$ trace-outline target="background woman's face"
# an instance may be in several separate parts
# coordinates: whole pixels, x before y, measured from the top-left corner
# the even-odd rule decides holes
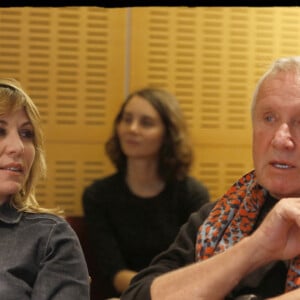
[[[129,101],[125,107],[119,123],[117,127],[117,131],[120,141],[121,147],[125,155],[129,158],[144,158],[157,159],[165,134],[165,127],[159,114],[149,102],[140,96],[133,96]]]
[[[0,195],[0,202],[4,202],[8,197],[10,195],[15,194],[21,190],[27,179],[29,174],[35,157],[34,134],[33,127],[24,109],[20,109],[13,112],[1,115],[0,116]]]

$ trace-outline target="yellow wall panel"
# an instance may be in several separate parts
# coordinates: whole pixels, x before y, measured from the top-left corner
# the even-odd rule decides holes
[[[251,165],[251,130],[250,103],[256,82],[272,61],[279,56],[300,55],[299,41],[300,21],[300,7],[294,7],[152,7],[142,8],[136,7],[131,9],[132,15],[130,89],[148,85],[162,87],[174,93],[178,98],[187,120],[197,156],[196,170],[194,174],[206,183],[214,196],[220,195],[228,186],[228,182],[242,175]],[[234,176],[229,177],[231,165],[235,167]],[[209,166],[213,166],[209,171]]]
[[[38,186],[38,199],[46,206],[60,205],[69,214],[82,214],[81,203],[82,189],[94,179],[114,171],[104,152],[104,143],[111,131],[112,121],[127,93],[143,86],[155,86],[167,89],[178,97],[188,123],[195,150],[195,163],[191,172],[209,186],[213,199],[220,196],[237,178],[252,168],[250,103],[255,83],[272,60],[279,56],[300,55],[300,7],[153,7],[116,8],[86,7],[20,7],[0,8],[0,76],[18,78],[37,104],[42,115],[47,147],[47,158],[49,169],[48,178]]]
[[[59,207],[64,209],[66,215],[82,215],[82,209],[81,196],[84,188],[88,185],[95,179],[106,175],[112,171],[112,167],[104,152],[104,148],[102,143],[84,143],[80,144],[76,143],[51,143],[46,144],[47,148],[46,156],[48,168],[46,179],[41,181],[37,189],[37,198],[40,203],[47,207]]]
[[[125,11],[119,9],[113,10],[95,7],[65,7],[61,8],[0,8],[0,47],[1,51],[0,66],[0,72],[1,76],[17,77],[21,82],[38,105],[42,115],[47,139],[58,141],[89,141],[93,139],[101,142],[107,134],[115,108],[124,98],[125,34]]]
[[[124,77],[125,59],[125,37],[126,9],[107,9],[96,7],[64,7],[56,8],[44,7],[40,8],[32,7],[0,8],[0,77],[13,77],[21,81],[24,87],[38,106],[42,116],[47,148],[48,178],[38,186],[38,200],[47,207],[59,206],[65,210],[67,214],[82,214],[81,203],[82,188],[93,178],[101,177],[111,171],[107,165],[107,159],[103,152],[104,142],[110,133],[112,121],[118,107],[123,100],[125,93]]]
[[[253,169],[252,151],[250,146],[232,145],[231,146],[214,144],[214,145],[203,144],[195,147],[195,158],[191,174],[200,179],[206,184],[209,189],[211,197],[211,200],[215,200],[223,195],[226,190],[241,176]]]

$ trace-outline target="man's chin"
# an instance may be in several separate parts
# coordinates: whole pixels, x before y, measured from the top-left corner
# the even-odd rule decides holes
[[[296,197],[300,197],[300,191],[296,191],[295,189],[287,188],[289,187],[284,187],[280,188],[276,187],[277,188],[271,188],[267,189],[272,196],[277,199],[287,198]]]

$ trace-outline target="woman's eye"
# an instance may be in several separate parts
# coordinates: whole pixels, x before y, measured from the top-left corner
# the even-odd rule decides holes
[[[131,122],[131,118],[127,117],[126,116],[123,120],[125,123],[130,124]]]
[[[21,137],[27,139],[31,139],[31,141],[34,137],[34,131],[29,129],[23,129],[25,130],[20,130],[20,135]]]
[[[142,121],[141,119],[141,124],[145,127],[150,127],[154,125],[154,122],[150,119],[143,119]]]
[[[121,120],[123,122],[127,124],[130,124],[132,120],[132,117],[130,116],[124,115]]]

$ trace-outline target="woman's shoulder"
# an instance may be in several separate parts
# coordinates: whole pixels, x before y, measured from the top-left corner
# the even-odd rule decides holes
[[[57,236],[74,237],[74,232],[72,228],[64,216],[57,215],[50,213],[42,213],[44,212],[39,213],[23,212],[19,227],[23,232],[27,232],[29,233],[33,231],[35,232],[36,237],[46,237],[50,235],[53,236],[54,233]]]
[[[119,185],[120,187],[120,183],[124,181],[123,178],[123,176],[119,173],[114,173],[101,178],[96,179],[85,189],[92,190],[115,190]]]
[[[23,215],[23,219],[26,221],[34,223],[41,223],[51,225],[49,226],[60,224],[67,224],[68,226],[68,223],[64,217],[60,215],[53,214],[48,212],[40,212],[34,213],[28,212],[24,212]]]
[[[124,181],[123,177],[120,173],[116,173],[99,179],[97,179],[88,186],[84,188],[82,195],[82,201],[85,208],[92,205],[94,210],[94,205],[100,205],[109,203],[113,199],[119,199],[119,195],[123,192],[124,188]]]
[[[195,177],[190,175],[191,176],[187,176],[186,179],[187,184],[189,184],[195,186],[202,186],[204,185],[202,181]]]
[[[57,251],[68,251],[72,248],[72,255],[82,255],[81,247],[78,235],[68,221],[66,217],[49,213],[44,212],[39,213],[23,212],[18,228],[19,232],[26,237],[24,237],[24,243],[34,245],[37,247],[42,247],[38,249],[47,249],[52,252],[55,247]]]
[[[202,192],[207,193],[208,190],[206,186],[203,182],[196,178],[192,176],[188,176],[182,180],[181,183],[182,188],[186,189],[188,191]],[[179,185],[180,187],[180,184]]]

